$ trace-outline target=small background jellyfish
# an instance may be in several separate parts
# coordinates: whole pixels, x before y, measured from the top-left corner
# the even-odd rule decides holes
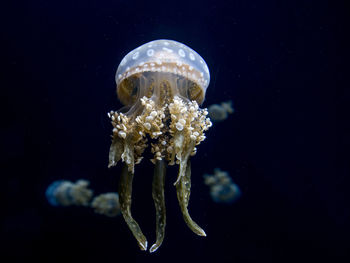
[[[223,102],[219,105],[220,104],[212,104],[212,105],[208,107],[209,116],[211,120],[215,122],[219,122],[223,121],[228,118],[228,115],[234,113],[234,109],[232,106],[232,102],[231,100],[229,101]]]
[[[95,213],[101,214],[110,217],[115,217],[119,215],[120,215],[119,195],[115,192],[110,192],[112,193],[107,193],[101,194],[95,197],[94,198],[91,203],[91,207],[94,209]]]
[[[69,206],[73,205],[80,206],[88,206],[91,198],[93,194],[92,190],[88,189],[90,182],[86,180],[81,179],[74,183],[70,181],[65,180],[61,180],[55,181],[51,184],[48,187],[45,194],[48,201],[51,205],[56,206]]]
[[[241,196],[241,192],[239,187],[232,180],[228,173],[229,172],[222,171],[218,168],[214,169],[214,175],[210,175],[206,174],[202,177],[204,177],[204,183],[210,187],[210,194],[213,201],[219,203],[225,203],[229,204],[234,202],[235,201]]]
[[[48,201],[52,206],[73,206],[71,205],[90,207],[94,209],[94,212],[103,215],[110,217],[115,217],[120,215],[119,195],[116,192],[104,193],[96,196],[91,200],[93,194],[92,190],[87,188],[91,182],[83,179],[79,179],[76,183],[66,180],[61,180],[55,181],[51,184],[48,187],[45,194]]]

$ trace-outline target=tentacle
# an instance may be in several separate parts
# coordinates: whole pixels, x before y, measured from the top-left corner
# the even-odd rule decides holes
[[[131,204],[132,200],[131,197],[132,193],[132,189],[133,173],[129,171],[127,165],[123,164],[122,172],[119,183],[119,190],[118,188],[120,205],[122,214],[129,228],[132,232],[138,243],[139,247],[143,250],[147,250],[147,242],[146,238],[143,234],[137,222],[133,218],[131,214]]]
[[[184,220],[190,229],[195,233],[200,236],[206,236],[206,235],[205,231],[196,224],[191,218],[187,209],[189,201],[191,184],[191,164],[189,159],[186,167],[186,171],[184,176],[181,176],[179,181],[176,185],[178,201],[183,215]]]
[[[161,245],[163,241],[165,233],[166,217],[166,211],[164,193],[164,186],[166,171],[166,163],[162,160],[157,160],[155,166],[152,187],[152,194],[156,210],[156,241],[150,249],[151,253],[156,251]]]

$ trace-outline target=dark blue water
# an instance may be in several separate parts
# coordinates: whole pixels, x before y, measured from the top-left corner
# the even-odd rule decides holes
[[[340,155],[341,144],[349,145],[348,135],[340,138],[340,131],[349,126],[336,120],[349,91],[338,89],[339,100],[335,91],[343,85],[342,50],[342,6],[333,7],[326,1],[175,1],[86,1],[16,1],[1,9],[2,76],[1,81],[1,134],[1,238],[4,242],[2,254],[11,255],[13,261],[34,259],[40,262],[77,260],[91,262],[244,262],[317,262],[323,260],[342,262],[348,254],[349,238],[347,228],[350,216],[345,200],[347,189],[345,179],[349,174],[348,158]],[[183,222],[173,185],[176,177],[176,168],[169,169],[166,185],[167,219],[166,237],[162,246],[155,254],[140,251],[122,218],[109,218],[98,215],[85,208],[52,208],[45,198],[46,187],[57,179],[76,180],[82,178],[89,179],[96,194],[116,190],[121,167],[107,169],[111,127],[106,112],[120,108],[115,91],[114,74],[123,56],[134,48],[154,39],[172,39],[190,46],[205,59],[211,72],[211,81],[203,107],[230,99],[234,102],[235,113],[225,121],[211,128],[204,143],[199,146],[197,155],[192,160],[192,191],[189,209],[193,218],[208,233],[206,238],[196,237]],[[135,171],[133,213],[151,244],[155,238],[155,213],[151,194],[152,164],[145,159]],[[215,204],[210,198],[208,187],[203,184],[202,175],[218,167],[228,172],[241,189],[243,195],[236,203],[229,205]]]

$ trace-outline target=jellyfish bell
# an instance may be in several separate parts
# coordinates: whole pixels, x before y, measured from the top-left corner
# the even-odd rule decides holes
[[[112,111],[108,113],[113,125],[113,133],[109,156],[109,167],[115,166],[120,159],[124,164],[119,184],[120,206],[124,218],[142,250],[147,250],[147,241],[139,226],[131,214],[131,205],[132,183],[135,165],[141,161],[144,150],[149,146],[154,157],[150,160],[155,164],[152,188],[152,194],[156,209],[156,241],[150,249],[150,253],[156,251],[163,241],[166,221],[164,194],[164,185],[166,168],[167,164],[171,165],[179,164],[179,172],[175,184],[180,207],[185,221],[189,228],[198,235],[205,236],[205,232],[191,219],[187,209],[190,192],[190,182],[191,170],[190,157],[196,154],[196,147],[206,138],[204,133],[212,124],[208,116],[208,111],[198,107],[204,100],[206,91],[210,80],[209,70],[204,60],[195,51],[181,43],[170,40],[155,40],[139,47],[127,54],[122,60],[116,72],[117,96],[125,106],[122,111]]]
[[[226,119],[228,115],[227,111],[221,106],[217,104],[212,104],[208,109],[209,115],[212,120],[217,122],[222,121]]]
[[[117,93],[120,100],[124,105],[131,105],[139,98],[145,95],[151,95],[158,96],[162,94],[162,84],[169,85],[173,96],[179,95],[190,100],[195,100],[199,105],[204,101],[205,93],[210,81],[210,73],[207,65],[201,56],[196,52],[182,43],[170,40],[155,40],[139,47],[128,53],[122,60],[116,72]]]
[[[214,104],[209,106],[208,109],[209,115],[212,121],[216,122],[220,122],[228,118],[228,115],[234,113],[234,109],[232,106],[232,102],[230,99],[229,101],[223,102],[219,105],[220,104]]]

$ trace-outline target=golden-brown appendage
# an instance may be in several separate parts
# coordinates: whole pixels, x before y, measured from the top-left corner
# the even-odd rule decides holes
[[[136,101],[137,97],[134,95],[133,94],[134,89],[136,88],[134,84],[132,78],[128,79],[126,79],[118,86],[117,93],[119,98],[123,105],[130,105]],[[135,79],[136,79],[136,77],[132,77]]]
[[[179,181],[176,185],[178,201],[183,215],[184,220],[189,228],[195,233],[200,236],[206,236],[206,235],[205,231],[194,222],[190,216],[187,208],[188,206],[190,196],[191,180],[191,164],[189,159],[186,167],[186,171],[185,176],[180,177]]]
[[[192,83],[192,84],[188,89],[188,96],[190,100],[195,100],[198,104],[202,104],[204,100],[204,93],[202,88],[198,85],[194,83]]]
[[[143,234],[137,222],[133,218],[131,214],[131,208],[132,198],[131,200],[132,193],[132,189],[133,173],[129,171],[127,165],[124,164],[123,167],[122,172],[119,183],[119,188],[118,190],[119,194],[119,198],[121,210],[124,219],[132,233],[136,239],[141,250],[147,250],[147,242],[146,238]]]
[[[147,241],[136,221],[131,216],[131,204],[132,182],[134,171],[134,166],[141,161],[143,152],[147,146],[151,145],[151,152],[154,156],[151,160],[155,165],[152,190],[152,194],[156,210],[156,241],[150,249],[150,253],[156,251],[163,242],[165,230],[166,220],[164,194],[164,183],[166,163],[179,165],[179,173],[176,181],[177,195],[183,216],[186,223],[193,232],[201,236],[206,236],[205,232],[192,220],[187,210],[191,184],[190,180],[191,170],[189,158],[196,153],[196,148],[205,138],[204,132],[212,125],[207,115],[207,109],[200,109],[196,101],[192,101],[180,96],[171,97],[174,93],[167,80],[157,84],[162,88],[152,91],[158,96],[152,95],[150,98],[146,96],[141,97],[136,110],[132,108],[126,113],[112,111],[108,114],[112,120],[113,130],[113,139],[109,156],[109,167],[114,166],[120,159],[125,163],[119,185],[120,202],[122,214],[128,226],[137,240],[141,250],[147,250]]]
[[[151,253],[156,251],[161,245],[164,239],[166,222],[166,211],[164,193],[164,187],[166,171],[166,165],[165,161],[161,160],[156,160],[155,166],[152,187],[152,195],[156,211],[156,242],[151,246],[150,251]]]

